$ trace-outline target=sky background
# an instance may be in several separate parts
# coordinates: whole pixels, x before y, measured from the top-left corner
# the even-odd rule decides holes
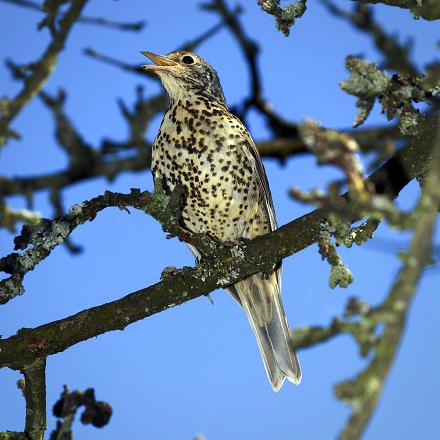
[[[300,353],[304,381],[299,387],[286,383],[279,393],[274,393],[268,383],[258,349],[244,314],[223,290],[213,294],[214,306],[204,297],[137,323],[120,332],[109,333],[77,345],[47,360],[47,392],[48,412],[66,384],[72,389],[94,388],[98,399],[109,402],[115,411],[109,425],[101,430],[75,423],[74,439],[190,439],[200,432],[207,440],[234,439],[334,439],[349,415],[349,408],[334,398],[333,385],[358,373],[366,364],[350,337],[342,336]],[[25,294],[0,307],[0,333],[6,338],[22,327],[33,327],[118,298],[158,281],[163,267],[193,265],[191,253],[178,240],[166,240],[159,224],[150,217],[133,210],[131,215],[109,208],[71,234],[75,243],[84,246],[83,254],[74,257],[61,246],[25,277]],[[195,2],[172,0],[165,2],[94,0],[87,5],[85,14],[121,21],[147,20],[148,24],[140,34],[77,24],[45,89],[53,93],[63,86],[67,91],[66,111],[86,140],[97,146],[102,137],[124,140],[127,128],[116,104],[117,96],[133,104],[136,84],[143,83],[147,95],[159,91],[158,84],[85,57],[81,51],[88,46],[130,63],[144,64],[140,49],[168,53],[219,21],[217,15],[201,11]],[[355,99],[342,91],[337,84],[348,76],[343,62],[348,54],[361,55],[372,62],[382,60],[369,38],[328,13],[318,2],[310,2],[306,14],[298,20],[289,38],[276,31],[272,18],[261,11],[256,1],[246,2],[242,19],[246,30],[261,46],[260,62],[265,95],[285,117],[298,121],[311,116],[327,127],[348,128],[355,115]],[[440,345],[433,331],[438,322],[440,273],[437,268],[426,270],[413,305],[402,344],[376,412],[364,436],[366,440],[389,438],[431,440],[440,438]],[[283,300],[291,326],[325,324],[341,313],[348,298],[357,295],[376,305],[384,298],[401,263],[394,255],[407,244],[408,234],[399,234],[381,225],[377,234],[378,240],[350,249],[339,249],[356,280],[348,289],[328,289],[329,265],[321,259],[315,245],[284,261]],[[66,165],[65,158],[53,139],[54,120],[36,97],[12,124],[22,135],[22,141],[12,141],[0,154],[0,173],[9,176],[56,172]],[[313,157],[293,157],[282,168],[276,161],[265,161],[279,223],[284,224],[312,209],[289,200],[287,190],[294,185],[306,189],[323,186],[338,174],[330,168],[317,168]],[[39,13],[0,3],[0,30],[0,56],[23,64],[38,59],[48,42],[47,30],[36,32]],[[248,72],[238,47],[225,29],[200,47],[197,53],[209,60],[219,73],[229,104],[237,104],[248,94]],[[409,12],[395,8],[375,7],[377,18],[389,32],[414,39],[414,57],[420,67],[438,56],[435,44],[438,37],[438,23],[413,20]],[[124,174],[112,182],[101,179],[72,186],[63,193],[66,207],[109,190],[127,192],[132,187],[152,189],[151,172]],[[23,430],[25,410],[24,400],[16,386],[20,374],[3,368],[0,372],[0,430]],[[13,96],[20,88],[4,67],[0,69],[1,95]],[[253,114],[248,125],[255,140],[264,140],[268,134],[260,117]],[[403,191],[399,200],[402,207],[412,207],[419,190],[414,182]],[[0,256],[13,251],[13,235],[0,230]],[[45,192],[35,198],[35,207],[46,217],[53,215]],[[385,123],[376,106],[367,124]],[[161,120],[158,116],[147,133],[152,140]],[[11,205],[17,208],[26,206],[22,197],[10,198]],[[55,419],[49,414],[48,433],[55,427]],[[352,7],[351,1],[338,1],[339,6]]]

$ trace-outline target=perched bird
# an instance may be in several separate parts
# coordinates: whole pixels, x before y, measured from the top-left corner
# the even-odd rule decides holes
[[[182,214],[183,226],[192,232],[206,233],[219,242],[232,242],[251,238],[268,233],[277,227],[272,200],[265,171],[254,143],[247,129],[237,117],[229,112],[217,73],[203,58],[186,51],[172,52],[165,56],[142,51],[154,64],[142,66],[145,70],[157,73],[170,98],[170,103],[154,142],[152,152],[152,171],[155,184],[160,181],[165,190],[172,191],[177,185],[185,190],[185,201]],[[291,345],[291,335],[281,300],[281,265],[272,271],[253,275],[226,289],[243,308],[256,337],[270,383],[277,392],[286,379],[297,384],[301,381],[301,370],[296,354]],[[189,246],[199,260],[204,258],[198,250]]]

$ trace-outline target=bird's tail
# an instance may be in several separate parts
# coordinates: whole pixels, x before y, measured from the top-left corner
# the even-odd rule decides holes
[[[278,391],[286,378],[295,384],[299,384],[301,380],[301,370],[297,356],[292,346],[292,338],[281,300],[280,287],[280,271],[275,271],[264,274],[256,274],[234,285],[230,292],[238,298],[245,311],[252,329],[255,334],[268,377],[274,390]]]

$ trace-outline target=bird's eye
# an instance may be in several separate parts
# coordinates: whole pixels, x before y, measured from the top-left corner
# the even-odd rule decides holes
[[[186,55],[182,57],[181,61],[186,64],[192,64],[194,63],[194,59],[190,56],[188,55]]]

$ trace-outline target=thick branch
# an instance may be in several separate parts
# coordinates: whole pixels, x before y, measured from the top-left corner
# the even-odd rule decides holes
[[[38,358],[31,364],[23,368],[23,372],[25,378],[24,393],[26,401],[26,417],[25,432],[27,437],[31,440],[42,440],[46,429],[46,385],[45,381],[46,367],[46,358]]]
[[[23,293],[22,282],[24,275],[35,267],[42,259],[46,258],[54,247],[63,242],[77,226],[95,217],[97,212],[109,206],[132,206],[146,211],[157,218],[157,213],[152,211],[154,203],[149,193],[133,193],[129,195],[116,194],[108,192],[103,196],[98,197],[82,204],[74,206],[67,216],[49,222],[45,221],[39,226],[34,235],[45,238],[37,243],[23,254],[14,253],[0,259],[0,270],[12,274],[10,278],[0,281],[0,304],[8,301],[14,297]],[[385,166],[374,174],[376,187],[379,194],[386,192],[385,187],[400,189],[391,193],[394,197],[399,190],[418,174],[417,169],[423,174],[426,170],[427,161],[422,159],[429,148],[430,144],[425,145],[430,136],[426,136],[412,146],[407,147]],[[25,249],[30,242],[23,242],[23,237],[16,237],[16,249]],[[416,168],[411,168],[408,163],[404,164],[406,154],[410,155]],[[412,148],[425,149],[413,157]],[[385,172],[391,173],[380,177]],[[408,171],[404,168],[408,166]]]
[[[316,241],[321,223],[326,214],[324,210],[320,209],[297,219],[269,234],[255,239],[243,245],[237,245],[232,248],[219,249],[215,259],[207,262],[195,268],[184,269],[176,275],[169,277],[154,285],[130,294],[119,300],[83,311],[73,316],[32,329],[23,329],[17,334],[5,340],[0,340],[0,365],[18,369],[36,359],[63,351],[79,342],[112,330],[122,330],[129,324],[210,292],[218,288],[232,284],[254,273],[269,270],[280,260],[305,248]],[[417,139],[398,153],[370,177],[370,181],[375,185],[377,191],[395,197],[406,184],[424,170],[429,162],[431,139],[427,129],[423,140]],[[359,219],[352,217],[352,222]]]
[[[178,222],[175,217],[175,213],[168,210],[165,204],[168,200],[163,194],[151,194],[146,191],[142,193],[138,190],[134,190],[129,194],[118,194],[107,191],[104,195],[96,197],[86,202],[74,205],[65,216],[55,219],[51,221],[44,219],[35,226],[24,226],[21,234],[14,239],[15,250],[25,250],[22,254],[14,253],[0,259],[0,270],[12,274],[10,278],[0,281],[0,304],[4,303],[16,296],[23,293],[22,280],[26,273],[33,270],[35,266],[48,256],[54,248],[67,240],[72,231],[80,225],[95,218],[98,212],[110,206],[122,208],[129,206],[143,210],[162,222],[167,231],[178,235],[182,233],[178,227]],[[169,197],[169,204],[172,205],[177,196],[180,200],[180,194]],[[177,207],[173,206],[174,211]]]

